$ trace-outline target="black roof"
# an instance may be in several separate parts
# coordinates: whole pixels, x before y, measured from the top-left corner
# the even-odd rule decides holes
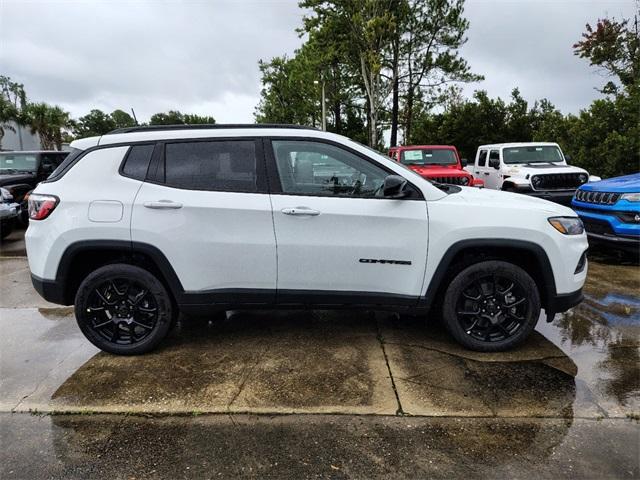
[[[306,126],[283,124],[266,124],[190,124],[168,125],[154,125],[127,127],[116,129],[107,133],[108,134],[116,134],[137,132],[150,131],[175,130],[206,129],[231,129],[260,128],[306,129],[311,130],[317,130],[316,128]]]

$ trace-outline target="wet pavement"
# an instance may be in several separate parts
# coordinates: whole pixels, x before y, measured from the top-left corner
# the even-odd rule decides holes
[[[47,304],[31,289],[25,257],[0,257],[0,440],[0,478],[72,477],[87,478],[257,476],[294,477],[315,475],[333,477],[430,476],[507,477],[530,476],[533,467],[539,477],[640,478],[640,269],[636,262],[596,253],[592,256],[585,303],[547,324],[542,317],[535,333],[521,349],[499,354],[482,354],[461,349],[436,322],[400,317],[389,313],[344,311],[234,312],[208,320],[182,319],[158,351],[139,357],[120,357],[102,353],[85,340],[76,325],[71,310]]]

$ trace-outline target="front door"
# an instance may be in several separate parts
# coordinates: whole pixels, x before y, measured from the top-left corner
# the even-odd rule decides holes
[[[272,140],[269,152],[270,177],[276,179],[271,196],[276,237],[278,265],[277,299],[279,303],[374,303],[381,300],[386,303],[415,304],[421,292],[426,261],[428,233],[427,206],[420,193],[406,199],[387,199],[382,196],[382,184],[389,173],[376,163],[345,147],[320,141],[294,140]]]

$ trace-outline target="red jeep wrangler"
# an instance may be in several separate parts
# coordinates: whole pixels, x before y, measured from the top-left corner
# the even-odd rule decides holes
[[[455,146],[440,145],[422,145],[420,146],[403,146],[391,147],[388,154],[391,158],[407,166],[426,179],[445,184],[452,184],[464,186],[484,186],[483,180],[475,179],[470,173],[463,169],[467,161],[461,162],[458,152]]]

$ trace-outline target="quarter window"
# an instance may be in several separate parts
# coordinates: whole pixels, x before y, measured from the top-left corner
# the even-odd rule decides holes
[[[123,174],[129,177],[143,181],[145,180],[152,154],[154,149],[154,145],[135,145],[130,148],[122,170]]]
[[[334,196],[367,197],[382,196],[382,186],[387,175],[386,171],[356,155],[343,149],[330,145],[316,142],[302,141],[272,141],[275,158],[283,192],[292,194]]]
[[[169,143],[165,145],[165,183],[169,186],[180,188],[196,190],[257,192],[257,172],[256,149],[254,140],[241,140],[239,141],[212,141]]]

